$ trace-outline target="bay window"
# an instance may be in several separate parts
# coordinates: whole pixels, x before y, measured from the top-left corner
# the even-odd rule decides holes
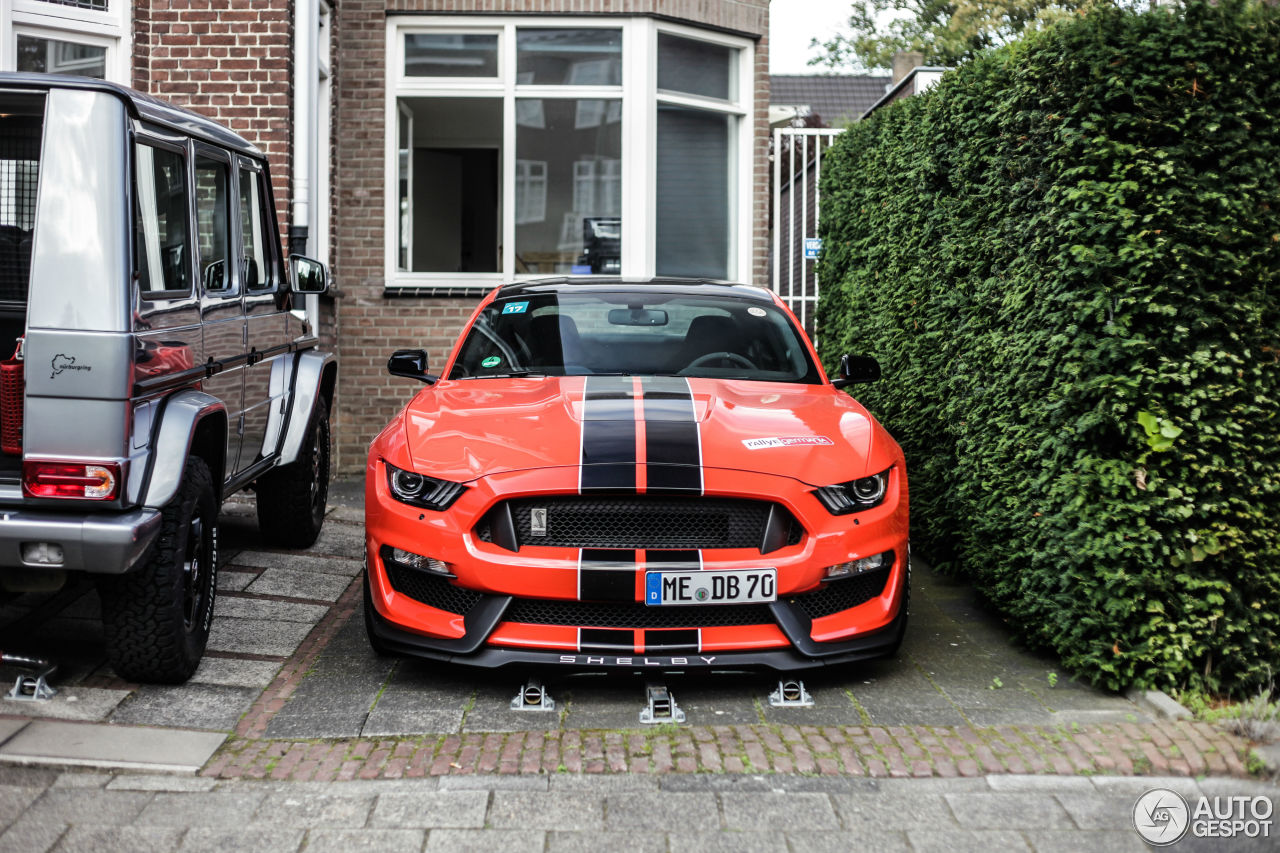
[[[641,17],[572,17],[394,16],[388,19],[386,277],[388,289],[488,288],[502,280],[553,275],[689,276],[734,279],[750,275],[750,159],[753,47],[749,39]]]

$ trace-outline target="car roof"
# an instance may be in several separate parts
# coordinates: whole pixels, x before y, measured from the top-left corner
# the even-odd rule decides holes
[[[668,294],[734,296],[772,303],[774,299],[772,292],[762,287],[718,280],[670,277],[660,277],[639,279],[599,276],[573,276],[521,281],[503,285],[495,292],[494,299],[562,292],[621,293],[649,290]]]
[[[244,138],[223,126],[197,113],[176,107],[147,94],[125,86],[93,78],[68,75],[21,72],[2,72],[0,76],[0,89],[31,89],[48,90],[58,88],[101,92],[113,95],[123,101],[127,109],[134,118],[160,125],[253,157],[264,158],[262,151]]]

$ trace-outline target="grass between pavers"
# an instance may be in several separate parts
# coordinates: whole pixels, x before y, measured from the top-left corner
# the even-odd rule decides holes
[[[1064,727],[813,726],[757,725],[682,727],[666,725],[643,729],[585,731],[571,730],[447,734],[411,737],[286,740],[232,736],[201,771],[204,776],[222,778],[263,778],[301,781],[416,777],[460,774],[613,773],[771,773],[889,777],[952,777],[996,774],[1246,776],[1257,774],[1248,742],[1207,722],[1178,720],[1152,723],[1114,723]]]

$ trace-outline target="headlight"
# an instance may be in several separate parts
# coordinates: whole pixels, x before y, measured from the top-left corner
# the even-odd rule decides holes
[[[461,484],[432,478],[410,471],[400,469],[384,461],[387,473],[388,487],[394,497],[404,503],[437,511],[443,511],[453,504],[466,488]]]
[[[891,468],[880,473],[848,482],[819,488],[814,493],[831,514],[843,515],[861,511],[880,505],[886,496]]]

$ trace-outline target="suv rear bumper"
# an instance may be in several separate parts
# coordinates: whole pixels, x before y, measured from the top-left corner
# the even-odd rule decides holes
[[[161,512],[155,509],[141,508],[122,513],[65,513],[0,508],[0,567],[20,567],[25,569],[72,570],[103,574],[123,574],[132,568],[150,545],[161,527]],[[50,543],[62,547],[63,559],[59,564],[25,562],[22,557],[22,546],[26,543]]]

